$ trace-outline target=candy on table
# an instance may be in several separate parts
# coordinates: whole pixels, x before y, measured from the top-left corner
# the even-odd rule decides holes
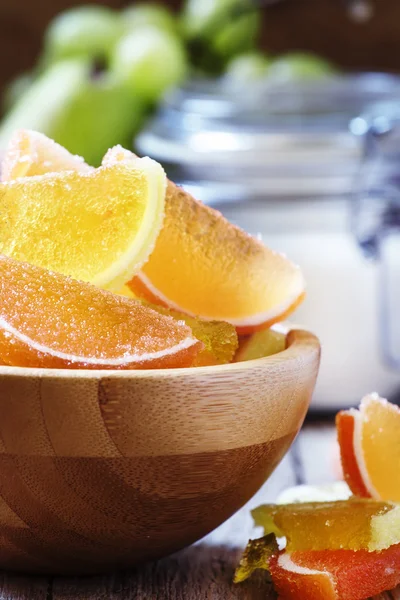
[[[236,581],[243,581],[257,568],[268,569],[281,600],[364,600],[400,585],[400,505],[390,501],[400,498],[399,476],[400,468],[400,408],[372,393],[362,400],[359,410],[341,411],[336,420],[343,468],[348,486],[342,482],[333,489],[315,491],[312,487],[290,490],[279,500],[317,498],[324,501],[266,505],[256,508],[252,513],[256,524],[264,527],[266,537],[250,542],[236,574]],[[284,550],[277,551],[272,539],[275,535],[281,537],[286,546]],[[358,496],[348,498],[349,488]],[[337,494],[341,499],[326,501]]]
[[[395,588],[400,582],[400,543],[379,552],[369,552],[365,550],[354,551],[348,550],[331,550],[287,553],[281,552],[270,559],[269,568],[275,588],[281,600],[364,600],[388,590]]]
[[[382,551],[370,552],[366,550],[353,551],[344,549],[339,550],[300,551],[290,553],[286,550],[279,551],[275,537],[271,534],[257,540],[250,541],[235,574],[235,582],[240,583],[247,579],[257,569],[268,570],[280,600],[364,600],[382,592],[393,588],[400,584],[400,544],[393,545]]]
[[[353,497],[347,500],[332,502],[312,502],[283,505],[263,505],[253,510],[252,515],[256,526],[263,526],[265,535],[272,533],[278,536],[286,538],[288,551],[323,550],[349,549],[353,550],[366,549],[370,551],[384,549],[395,543],[400,543],[400,507],[388,503]]]
[[[236,583],[242,582],[249,578],[257,569],[269,570],[270,561],[272,557],[279,554],[279,550],[275,535],[270,534],[259,539],[251,540],[250,539],[243,554],[240,563],[235,572],[234,581]]]
[[[353,493],[360,496],[396,502],[400,502],[400,408],[375,394],[370,394],[363,399],[358,410],[352,409],[340,412],[336,420],[343,469],[346,480]]]

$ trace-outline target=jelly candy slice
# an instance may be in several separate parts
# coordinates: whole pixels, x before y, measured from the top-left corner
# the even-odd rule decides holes
[[[217,321],[206,321],[199,318],[191,317],[175,310],[152,304],[143,303],[161,314],[170,316],[179,321],[184,321],[191,329],[194,336],[203,343],[204,347],[199,353],[193,365],[191,366],[207,366],[230,363],[234,356],[238,346],[238,337],[235,328],[229,323]]]
[[[59,272],[79,280],[88,281],[104,288],[117,291],[147,260],[153,248],[163,222],[165,201],[165,175],[161,165],[149,159],[137,159],[136,163],[115,165],[98,169],[88,173],[68,172],[23,178],[0,184],[1,209],[0,214],[0,252],[16,259]]]
[[[279,551],[273,534],[257,540],[250,541],[245,551],[235,574],[235,582],[239,583],[249,578],[256,569],[268,570],[280,600],[364,600],[400,585],[400,543],[381,551],[369,552],[365,550],[332,550],[287,552],[287,550]]]
[[[380,552],[369,552],[365,550],[354,551],[348,550],[297,552],[291,553],[283,552],[270,558],[269,567],[273,582],[280,599],[285,600],[363,600],[392,589],[400,583],[400,543]]]
[[[18,262],[8,257],[0,256],[0,360],[15,366],[59,368],[122,369],[180,367],[191,366],[202,345],[193,335],[189,327],[183,323],[162,315],[132,300],[118,296],[82,282],[27,264]]]
[[[261,242],[230,223],[218,212],[197,201],[186,191],[168,182],[167,189],[165,222],[149,260],[137,276],[129,283],[135,294],[153,303],[171,307],[187,314],[199,316],[206,319],[227,321],[235,325],[240,333],[247,334],[267,326],[282,319],[294,310],[303,299],[305,286],[301,270],[282,255],[269,249]],[[120,147],[114,147],[106,155],[102,164],[114,164],[119,161],[127,163],[136,159],[134,155]]]
[[[4,182],[16,179],[22,177],[34,176],[52,172],[70,171],[89,172],[94,169],[86,164],[82,158],[71,154],[63,147],[41,133],[34,131],[21,129],[15,131],[3,156],[1,167],[1,180]]]
[[[336,420],[343,470],[346,480],[353,493],[361,496],[400,503],[400,408],[375,394],[371,394],[363,399],[358,410],[353,409],[339,413]]]
[[[400,508],[392,504],[354,497],[348,500],[333,502],[321,502],[301,503],[285,505],[263,505],[253,510],[252,515],[256,525],[263,527],[266,535],[272,533],[286,538],[288,551],[349,549],[353,550],[366,549],[370,551],[387,548],[394,543],[400,543]]]
[[[249,336],[240,339],[239,348],[235,356],[235,362],[246,361],[266,357],[283,351],[286,347],[286,335],[272,329],[268,329],[263,331],[259,331]]]

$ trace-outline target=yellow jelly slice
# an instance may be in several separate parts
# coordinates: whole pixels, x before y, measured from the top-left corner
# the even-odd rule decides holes
[[[396,543],[400,543],[400,509],[395,505],[389,503],[353,497],[348,500],[333,502],[321,502],[301,503],[285,505],[263,505],[253,510],[252,515],[256,525],[263,527],[266,535],[272,533],[278,536],[286,538],[288,551],[330,550],[341,549],[355,550],[366,549],[370,551],[385,549]]]
[[[206,321],[199,318],[189,316],[183,313],[156,305],[141,301],[141,302],[161,314],[172,317],[176,320],[185,322],[191,329],[194,336],[204,344],[204,348],[199,353],[193,365],[199,367],[230,363],[234,356],[238,346],[238,337],[235,329],[231,324],[220,321]]]
[[[240,340],[239,347],[235,357],[235,362],[246,361],[266,357],[283,351],[286,347],[286,336],[282,333],[268,328],[267,330],[259,331],[247,337],[245,337]]]
[[[21,261],[26,262],[70,276],[75,279],[89,282],[115,292],[143,266],[153,249],[164,219],[166,176],[161,166],[150,159],[138,159],[128,164],[122,163],[100,168],[88,173],[67,172],[22,178],[0,184],[0,253]]]
[[[19,129],[13,135],[3,156],[1,171],[1,180],[4,182],[13,180],[22,177],[29,177],[53,172],[70,171],[89,172],[94,169],[86,164],[81,157],[73,155],[63,147],[41,133],[29,130]]]

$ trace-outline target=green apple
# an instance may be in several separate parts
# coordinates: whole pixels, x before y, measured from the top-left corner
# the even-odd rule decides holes
[[[85,57],[95,59],[106,59],[111,51],[115,43],[122,33],[122,20],[118,13],[104,6],[92,5],[85,5],[60,13],[50,24],[45,35],[44,52],[44,64],[62,59],[74,57]]]
[[[132,32],[120,40],[116,47],[111,60],[111,67],[120,81],[129,86],[133,95],[148,103],[156,103],[168,89],[182,82],[188,73],[188,62],[186,52],[183,44],[175,35],[151,26],[147,26]]]
[[[16,104],[19,99],[28,89],[32,84],[34,80],[34,74],[27,72],[19,75],[8,84],[5,90],[3,98],[3,106],[5,111],[9,110]]]
[[[140,126],[144,111],[141,104],[133,102],[130,92],[110,75],[106,73],[96,78],[92,78],[90,61],[74,59],[55,64],[42,74],[22,96],[0,124],[0,149],[5,148],[14,130],[20,128],[27,128],[40,131],[59,142],[72,152],[83,156],[91,164],[97,167],[108,148],[118,143],[130,145],[134,131]]]
[[[274,60],[271,64],[268,71],[268,79],[272,81],[281,83],[299,81],[316,80],[333,75],[336,71],[332,64],[326,60],[310,53],[303,53],[297,52],[286,54]]]
[[[224,77],[224,81],[240,84],[250,83],[264,78],[271,61],[268,57],[259,52],[250,52],[244,54],[238,55],[229,62]]]
[[[153,26],[171,33],[178,33],[178,22],[173,13],[165,6],[157,3],[148,2],[140,2],[142,3],[133,4],[127,7],[122,13],[122,17],[124,28],[127,32],[139,29],[146,26]]]

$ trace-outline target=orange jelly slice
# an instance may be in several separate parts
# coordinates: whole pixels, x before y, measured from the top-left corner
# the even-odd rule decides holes
[[[340,412],[337,416],[336,420],[343,470],[346,481],[354,494],[365,497],[396,502],[400,502],[400,408],[375,394],[371,394],[363,399],[358,410],[352,409]]]
[[[332,502],[318,502],[300,503],[285,505],[263,505],[253,510],[252,515],[256,525],[263,527],[266,535],[272,533],[280,537],[286,537],[287,547],[288,552],[296,551],[349,549],[354,550],[365,549],[371,551],[384,549],[395,543],[400,543],[400,511],[398,506],[388,503],[353,497],[348,500]]]
[[[125,369],[183,367],[191,366],[202,346],[186,324],[160,314],[134,301],[69,278],[26,263],[22,263],[8,257],[0,256],[0,360],[13,366],[60,368],[113,369]]]
[[[192,316],[198,316],[210,320],[227,321],[234,325],[240,334],[249,334],[257,330],[264,329],[291,314],[304,298],[305,284],[301,270],[282,255],[269,249],[259,241],[227,221],[220,213],[196,200],[188,193],[171,182],[167,182],[165,220],[149,260],[128,284],[136,295],[150,302],[171,308]],[[103,165],[112,165],[118,162],[130,162],[136,158],[132,153],[120,147],[109,149],[103,161]]]

